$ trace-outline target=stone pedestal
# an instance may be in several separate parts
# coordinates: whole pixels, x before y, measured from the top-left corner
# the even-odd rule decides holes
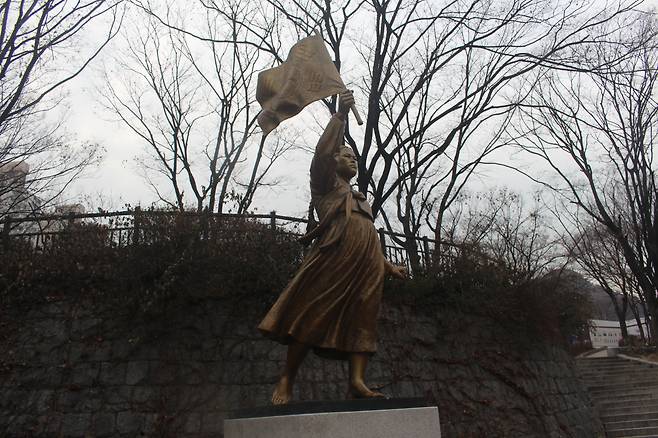
[[[411,438],[441,438],[438,408],[427,404],[423,399],[391,399],[389,400],[361,400],[338,402],[317,402],[295,403],[286,406],[249,409],[234,412],[231,418],[224,421],[224,438]]]

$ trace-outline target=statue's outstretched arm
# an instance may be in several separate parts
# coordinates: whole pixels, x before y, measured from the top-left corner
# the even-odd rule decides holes
[[[406,279],[408,276],[407,268],[402,265],[395,265],[385,259],[385,269],[386,273],[394,278],[401,279]]]
[[[336,180],[336,162],[334,156],[338,151],[344,140],[345,120],[349,111],[354,102],[354,98],[351,90],[344,90],[339,97],[339,110],[332,117],[319,140],[316,148],[310,171],[312,191],[316,193],[326,193],[330,191],[334,188]]]
[[[336,181],[336,162],[334,155],[339,149],[343,142],[344,134],[344,123],[342,113],[336,113],[332,117],[319,140],[316,147],[310,170],[311,186],[312,190],[318,193],[327,193],[333,189]]]

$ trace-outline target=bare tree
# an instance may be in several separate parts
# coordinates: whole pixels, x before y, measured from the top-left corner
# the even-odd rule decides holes
[[[238,213],[247,212],[257,189],[265,184],[265,178],[273,163],[287,151],[289,144],[282,140],[257,148],[250,178],[247,183],[240,182],[237,171],[248,158],[249,151],[259,144],[256,138],[256,115],[252,90],[255,85],[255,69],[262,65],[259,61],[261,51],[236,43],[246,30],[236,19],[223,23],[207,19],[204,31],[212,41],[191,43],[184,34],[160,25],[153,16],[148,16],[147,26],[127,38],[128,53],[120,57],[118,64],[126,77],[119,85],[109,82],[105,92],[108,105],[130,129],[148,145],[148,158],[142,161],[145,177],[162,202],[181,210],[191,203],[197,211],[206,209],[222,212],[230,200],[235,200]],[[232,12],[224,11],[234,18],[240,14],[240,6],[236,3]],[[154,177],[160,174],[168,182],[164,191],[160,180]],[[217,43],[226,32],[233,41]]]
[[[574,46],[592,44],[597,41],[591,30],[630,10],[638,2],[627,2],[612,10],[596,9],[571,2],[562,3],[514,1],[502,3],[489,1],[455,2],[353,1],[330,2],[267,0],[253,3],[267,12],[259,24],[254,25],[250,42],[277,59],[284,57],[269,40],[262,30],[277,34],[277,26],[267,24],[278,20],[279,26],[294,29],[294,38],[278,37],[287,41],[317,30],[323,34],[338,66],[350,66],[344,74],[349,78],[365,73],[365,79],[354,84],[361,89],[367,103],[367,121],[363,134],[348,131],[347,140],[356,150],[359,160],[359,189],[372,195],[374,212],[379,213],[388,199],[406,185],[413,190],[418,184],[408,181],[414,174],[421,179],[435,171],[436,163],[443,158],[450,160],[448,183],[436,186],[449,193],[438,208],[447,208],[451,199],[474,169],[494,146],[482,148],[482,154],[463,152],[473,148],[472,134],[481,130],[488,119],[498,117],[504,122],[517,100],[504,95],[514,84],[514,80],[543,65],[570,69]],[[201,4],[219,15],[224,14],[226,3],[221,0],[206,0]],[[374,33],[360,36],[357,31],[365,22],[372,26]],[[346,58],[350,45],[354,46],[360,59]],[[415,149],[421,153],[410,159],[408,151]],[[490,142],[478,138],[477,142],[485,145]],[[331,111],[334,103],[330,100],[326,104]],[[489,140],[496,138],[497,130]]]
[[[432,107],[437,104],[437,99],[433,97],[433,85],[429,82],[426,89],[420,93],[420,104],[410,104],[406,115],[396,131],[396,142],[406,146],[395,148],[394,169],[398,179],[395,200],[397,220],[405,237],[403,244],[410,256],[417,253],[415,236],[419,235],[424,224],[432,231],[436,242],[444,241],[443,229],[445,214],[454,204],[476,171],[489,163],[485,160],[505,145],[501,137],[504,127],[515,113],[510,105],[503,105],[474,122],[473,113],[482,102],[470,95],[473,88],[478,86],[488,62],[477,58],[473,49],[465,52],[464,78],[450,98],[457,98],[460,92],[464,97],[463,105],[454,122],[462,127],[451,142],[446,145],[441,153],[424,162],[425,158],[432,154],[442,141],[442,132],[437,129],[425,129],[424,124],[431,115]],[[405,84],[405,74],[398,73],[395,81],[400,87]],[[385,209],[381,209],[382,216],[389,228],[392,228]],[[441,246],[437,245],[434,255],[438,260],[441,256]],[[387,123],[394,123],[392,115],[386,110]],[[401,88],[399,92],[403,97],[407,91]],[[477,140],[473,141],[474,134]]]
[[[444,219],[444,232],[447,241],[458,242],[464,248],[472,248],[482,253],[493,263],[498,263],[512,283],[521,283],[541,277],[552,270],[560,269],[564,263],[564,258],[557,239],[548,226],[544,208],[535,196],[532,206],[527,206],[527,202],[522,195],[506,188],[484,192],[468,194],[464,193],[455,201],[455,208],[450,210]]]
[[[117,32],[121,17],[117,8],[120,0],[91,0],[72,2],[64,0],[8,0],[0,3],[0,165],[5,176],[0,183],[0,196],[4,201],[0,217],[8,212],[26,213],[36,204],[44,207],[50,200],[55,199],[93,158],[97,149],[93,146],[74,147],[71,140],[61,133],[60,125],[46,122],[44,115],[62,102],[62,87],[76,78],[97,56]],[[90,23],[99,21],[102,17],[109,17],[100,43],[86,52],[80,39],[88,33]],[[22,179],[13,177],[14,170],[29,170]]]
[[[402,241],[412,259],[417,253],[417,236],[421,228],[432,229],[436,241],[441,241],[444,217],[470,179],[485,165],[496,161],[495,152],[507,144],[504,128],[513,116],[515,108],[525,99],[524,84],[536,80],[533,72],[546,68],[564,70],[582,69],[580,48],[595,46],[622,27],[609,24],[628,15],[642,0],[632,0],[598,6],[572,1],[481,0],[459,1],[346,0],[321,2],[310,0],[255,0],[250,2],[249,29],[239,43],[259,49],[275,63],[284,59],[286,49],[299,39],[316,31],[321,33],[348,86],[356,89],[357,102],[367,107],[364,128],[346,130],[346,142],[352,146],[358,159],[358,189],[370,196],[373,209],[391,231],[402,231],[405,237]],[[135,1],[162,22],[183,33],[205,41],[206,36],[171,21],[147,0]],[[198,5],[219,18],[232,19],[227,13],[233,0],[199,0]],[[335,99],[326,99],[323,104],[331,112],[335,110]]]
[[[44,123],[40,126],[33,126],[39,119],[35,117],[24,117],[13,122],[12,132],[5,131],[4,135],[0,135],[0,220],[9,216],[22,216],[39,212],[57,202],[66,188],[90,165],[97,162],[99,157],[99,145],[87,143],[80,144],[65,134],[61,134],[60,124],[51,125]]]
[[[656,136],[654,128],[657,122],[658,104],[655,99],[658,55],[655,23],[652,18],[637,22],[634,33],[595,47],[584,60],[594,60],[601,67],[587,73],[549,74],[545,76],[528,104],[523,109],[521,123],[516,129],[519,147],[545,162],[558,182],[550,185],[569,207],[562,214],[564,218],[586,216],[592,219],[616,241],[646,301],[651,322],[651,332],[654,343],[658,334],[658,301],[656,294],[658,287],[658,209],[655,165],[653,161]]]
[[[631,311],[635,319],[641,334],[641,339],[645,339],[644,331],[641,316],[647,313],[644,304],[644,300],[635,278],[629,269],[623,254],[623,249],[617,240],[613,238],[601,224],[590,221],[572,232],[573,222],[565,227],[565,245],[571,257],[575,260],[586,275],[600,285],[603,290],[610,298],[619,322],[623,339],[628,337],[628,331],[626,323],[628,312]]]

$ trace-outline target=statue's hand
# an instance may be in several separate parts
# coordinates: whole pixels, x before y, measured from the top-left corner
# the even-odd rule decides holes
[[[393,277],[399,279],[403,280],[407,278],[408,274],[407,270],[405,266],[398,265],[394,265],[388,262],[387,263],[387,273]]]
[[[348,112],[349,112],[351,107],[355,103],[353,94],[351,90],[346,90],[341,93],[339,97],[339,111],[343,116],[343,117],[347,116]]]

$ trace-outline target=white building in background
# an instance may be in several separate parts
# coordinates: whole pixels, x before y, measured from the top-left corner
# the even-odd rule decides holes
[[[43,201],[36,195],[29,192],[28,187],[29,183],[28,178],[30,171],[30,166],[23,161],[11,161],[0,165],[0,217],[8,214],[14,216],[18,217],[36,213],[52,215],[69,215],[84,214],[85,210],[84,206],[78,203],[57,205],[45,211],[43,209]]]
[[[619,342],[622,338],[620,325],[618,321],[600,320],[591,320],[591,326],[590,337],[593,348],[606,347],[615,347],[619,346]],[[626,324],[629,335],[640,336],[640,331],[635,320],[627,320]],[[642,324],[644,324],[644,319],[640,318]]]
[[[0,165],[0,186],[11,185],[18,187],[24,187],[26,179],[30,169],[28,164],[23,161],[11,161]]]
[[[0,216],[14,212],[24,212],[31,211],[30,201],[30,197],[27,190],[26,182],[30,169],[29,165],[22,161],[10,161],[0,165]]]
[[[84,214],[86,211],[85,207],[82,204],[76,203],[74,204],[66,204],[60,205],[55,207],[53,213],[55,215],[77,215]]]
[[[23,235],[22,239],[28,239],[34,247],[44,247],[52,236],[65,229],[73,223],[80,223],[79,219],[46,220],[42,219],[24,222],[15,221],[19,218],[35,215],[49,215],[60,216],[77,215],[85,213],[85,207],[80,204],[65,204],[59,205],[44,211],[42,199],[29,191],[29,178],[30,166],[24,162],[11,161],[0,165],[0,220],[10,218],[14,219],[0,226],[0,231],[5,232],[5,227],[9,227],[9,235]]]

